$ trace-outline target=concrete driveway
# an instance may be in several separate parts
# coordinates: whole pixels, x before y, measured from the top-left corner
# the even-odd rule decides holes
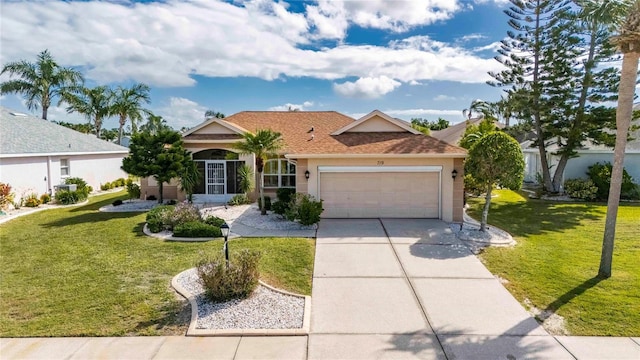
[[[379,358],[426,359],[509,358],[573,359],[569,352],[537,323],[469,250],[454,236],[446,223],[437,220],[415,219],[326,219],[321,222],[317,235],[316,254],[313,284],[311,333],[309,338],[308,359],[368,359]]]

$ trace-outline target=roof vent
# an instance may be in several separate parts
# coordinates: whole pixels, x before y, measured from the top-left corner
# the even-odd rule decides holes
[[[307,132],[310,133],[314,131],[314,127],[311,127],[309,131]]]
[[[307,141],[311,141],[314,140],[314,136],[315,138],[314,134],[311,134],[311,136],[309,140]]]

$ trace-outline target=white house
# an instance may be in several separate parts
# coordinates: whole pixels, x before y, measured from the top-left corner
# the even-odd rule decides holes
[[[127,148],[96,138],[95,135],[84,134],[39,118],[0,107],[0,182],[7,183],[12,186],[13,190],[18,198],[25,193],[53,193],[55,185],[62,184],[67,177],[80,177],[95,189],[99,189],[99,185],[128,175],[121,170],[122,160],[128,153]]]

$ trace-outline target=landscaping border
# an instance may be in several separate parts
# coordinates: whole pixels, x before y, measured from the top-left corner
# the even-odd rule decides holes
[[[197,329],[198,307],[195,296],[181,286],[177,280],[182,273],[193,269],[193,268],[183,271],[172,278],[171,285],[177,292],[188,300],[191,306],[191,315],[190,324],[185,336],[241,336],[245,335],[250,336],[303,336],[308,335],[310,331],[311,313],[311,297],[292,293],[279,289],[273,287],[259,280],[260,285],[264,286],[272,290],[286,295],[304,298],[304,308],[303,323],[301,328],[289,329]]]

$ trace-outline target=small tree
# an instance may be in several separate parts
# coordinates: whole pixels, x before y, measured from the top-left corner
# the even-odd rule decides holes
[[[477,140],[470,150],[465,165],[465,172],[470,173],[477,181],[483,185],[486,190],[485,204],[483,210],[480,231],[486,231],[487,219],[491,201],[491,194],[494,186],[499,186],[517,191],[521,187],[524,177],[524,159],[522,151],[517,141],[508,135],[502,132],[492,132],[483,136]]]
[[[148,177],[153,176],[159,185],[159,203],[163,203],[163,184],[174,178],[180,178],[184,175],[185,171],[193,161],[190,153],[184,149],[181,135],[174,131],[161,131],[157,135],[153,135],[146,133],[138,133],[133,135],[131,141],[129,155],[123,159],[122,169],[126,172],[133,175],[141,177]]]

